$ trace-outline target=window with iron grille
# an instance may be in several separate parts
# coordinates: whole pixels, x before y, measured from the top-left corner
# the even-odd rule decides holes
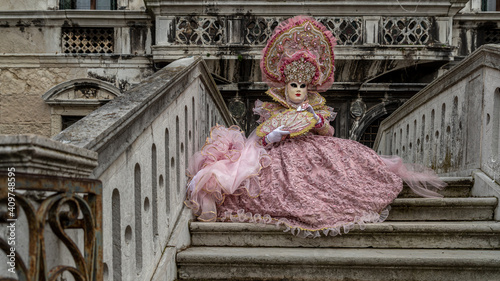
[[[390,115],[383,115],[376,120],[374,121],[368,126],[363,134],[360,139],[359,142],[368,147],[373,148],[378,131],[381,123],[385,118],[389,116]]]
[[[499,44],[500,42],[500,29],[487,29],[489,30],[484,30],[484,43],[487,44]]]
[[[93,10],[116,10],[117,8],[117,0],[59,0],[59,9],[63,10],[66,9],[72,9]]]
[[[113,53],[114,49],[114,28],[94,28],[74,27],[62,29],[62,53]]]

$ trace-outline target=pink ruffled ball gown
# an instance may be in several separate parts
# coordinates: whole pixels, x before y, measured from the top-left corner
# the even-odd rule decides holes
[[[364,223],[382,222],[388,215],[388,206],[398,195],[403,188],[402,177],[409,181],[421,195],[432,197],[439,195],[418,184],[425,181],[435,187],[442,187],[442,182],[429,170],[422,170],[418,173],[409,170],[398,157],[382,158],[371,149],[355,141],[333,137],[333,129],[325,121],[322,127],[313,129],[306,134],[263,147],[260,138],[253,133],[247,140],[237,127],[225,128],[221,126],[214,127],[203,149],[193,157],[188,172],[191,178],[188,188],[187,204],[201,221],[222,221],[247,222],[286,225],[285,231],[304,237],[317,237],[323,235],[336,235],[342,232],[348,232],[356,223],[363,228]],[[262,121],[270,116],[260,109],[263,103],[257,103],[257,113],[264,112]]]

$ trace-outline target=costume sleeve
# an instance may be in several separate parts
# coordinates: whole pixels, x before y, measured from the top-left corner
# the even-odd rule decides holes
[[[320,120],[314,128],[312,129],[313,131],[314,132],[319,135],[329,136],[333,136],[334,132],[334,129],[324,117],[320,114],[317,115],[320,117]]]

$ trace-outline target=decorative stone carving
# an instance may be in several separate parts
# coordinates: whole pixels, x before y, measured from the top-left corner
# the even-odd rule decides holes
[[[98,89],[89,87],[89,88],[74,89],[76,90],[74,92],[75,98],[92,99],[97,99]],[[109,97],[105,99],[110,99]]]
[[[72,27],[68,28],[62,28],[62,51],[65,53],[113,53],[114,49],[114,28],[91,28]]]
[[[348,17],[344,18],[316,18],[330,30],[337,40],[337,45],[354,45],[362,43],[363,25],[363,19],[360,17]]]
[[[225,39],[226,30],[225,25],[225,18],[209,17],[176,17],[176,31],[175,35],[177,44],[192,45],[217,45],[224,44],[226,40]]]
[[[355,100],[357,101],[352,102],[350,108],[350,112],[353,118],[359,118],[363,116],[365,114],[366,110],[366,104],[360,99]]]
[[[90,102],[93,104],[108,101],[120,95],[120,93],[118,89],[109,83],[90,78],[86,78],[82,79],[77,79],[65,82],[54,87],[42,96],[46,103],[51,104],[71,103],[77,105],[84,105]]]
[[[246,126],[246,114],[247,110],[246,106],[244,102],[240,96],[236,95],[237,96],[233,98],[229,101],[228,106],[228,108],[230,112],[232,117],[239,123],[240,127],[245,128]]]
[[[390,45],[424,45],[428,42],[430,37],[429,34],[431,23],[429,19],[425,17],[405,17],[401,18],[395,17],[382,17],[383,44]]]
[[[274,30],[284,18],[278,17],[260,17],[262,18],[248,19],[245,22],[245,28],[244,32],[245,40],[245,44],[260,45],[264,45],[272,34]]]
[[[316,19],[326,26],[336,38],[339,45],[353,45],[362,43],[363,25],[363,19],[360,17],[333,18],[325,17],[317,17]],[[281,17],[261,17],[259,18],[246,19],[245,24],[245,43],[255,45],[264,45],[280,22],[286,19]]]

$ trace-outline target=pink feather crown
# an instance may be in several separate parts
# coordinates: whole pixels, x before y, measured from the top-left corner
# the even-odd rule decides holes
[[[320,92],[325,91],[331,86],[334,81],[334,49],[336,40],[331,33],[326,27],[311,17],[303,16],[296,16],[281,23],[275,30],[262,52],[262,58],[260,64],[263,80],[271,87],[283,87],[288,82],[294,79],[304,80],[310,88]]]

